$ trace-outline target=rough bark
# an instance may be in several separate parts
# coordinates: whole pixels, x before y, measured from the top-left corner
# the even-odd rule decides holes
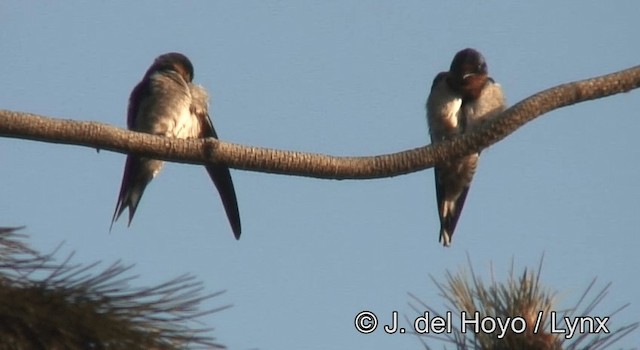
[[[123,153],[135,153],[169,161],[198,164],[221,162],[233,168],[252,171],[329,179],[366,179],[390,177],[427,169],[439,162],[477,152],[498,142],[528,122],[552,110],[578,103],[628,91],[640,87],[640,65],[625,70],[594,78],[560,85],[538,93],[516,104],[476,131],[437,145],[430,145],[392,154],[363,157],[336,157],[327,155],[270,149],[234,144],[213,139],[199,140],[183,140],[166,138],[128,131],[101,123],[56,119],[28,113],[0,110],[0,136],[56,143],[77,145]]]

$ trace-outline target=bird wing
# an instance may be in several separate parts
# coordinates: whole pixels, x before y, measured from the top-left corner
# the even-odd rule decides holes
[[[241,223],[236,194],[230,172],[227,166],[220,164],[210,164],[205,167],[218,191],[222,201],[223,206],[235,237],[239,239],[241,232]],[[209,137],[218,138],[217,134],[210,119],[207,104],[208,106],[206,91],[201,87],[196,85],[190,84],[192,96],[192,111],[197,117],[200,122],[201,131],[200,137],[204,138]]]

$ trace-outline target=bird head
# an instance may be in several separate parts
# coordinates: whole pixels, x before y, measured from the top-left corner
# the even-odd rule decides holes
[[[452,89],[462,95],[463,99],[478,99],[483,88],[489,79],[487,65],[485,60],[481,53],[471,48],[467,48],[458,52],[451,63],[448,82]]]
[[[180,53],[172,52],[158,56],[154,61],[154,62],[147,72],[147,74],[159,71],[172,71],[178,73],[187,83],[192,82],[194,74],[194,69],[192,64],[186,56]]]

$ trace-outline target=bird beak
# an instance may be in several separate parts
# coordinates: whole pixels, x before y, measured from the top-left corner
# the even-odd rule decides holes
[[[463,80],[464,80],[472,76],[474,76],[477,74],[475,73],[470,73],[463,75]]]

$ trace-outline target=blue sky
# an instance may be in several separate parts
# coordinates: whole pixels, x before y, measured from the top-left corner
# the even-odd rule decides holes
[[[386,180],[330,181],[232,170],[243,222],[242,240],[233,239],[218,196],[203,167],[170,163],[147,189],[129,230],[122,220],[108,231],[120,184],[125,156],[73,146],[0,138],[0,226],[26,225],[34,248],[48,252],[64,241],[63,254],[76,250],[76,262],[116,261],[135,264],[140,286],[154,284],[187,272],[196,275],[210,291],[228,290],[203,306],[213,308],[233,303],[234,307],[206,318],[216,337],[232,349],[422,348],[412,335],[358,334],[352,322],[358,311],[371,310],[385,317],[395,310],[412,317],[407,291],[418,295],[430,305],[446,311],[429,274],[441,280],[447,269],[458,271],[470,255],[477,273],[487,278],[491,261],[498,277],[505,276],[513,257],[518,268],[535,265],[545,253],[542,282],[558,291],[559,309],[570,306],[595,276],[601,286],[612,281],[611,291],[595,316],[602,316],[628,302],[632,304],[608,323],[612,326],[638,321],[640,286],[637,277],[640,217],[640,170],[637,144],[639,96],[635,91],[554,111],[536,120],[484,152],[451,247],[447,250],[438,244],[438,222],[432,169]],[[510,105],[538,91],[557,84],[607,73],[638,64],[637,19],[640,9],[638,2],[510,2],[340,1],[58,2],[4,1],[0,7],[0,41],[2,45],[0,108],[63,118],[97,121],[125,128],[128,95],[155,57],[170,50],[185,53],[195,65],[195,79],[212,93],[212,118],[222,139],[241,144],[340,155],[372,155],[400,151],[429,143],[424,106],[433,76],[448,67],[456,51],[472,46],[485,54],[491,75],[503,86]],[[618,344],[628,347],[640,344],[638,332]]]

